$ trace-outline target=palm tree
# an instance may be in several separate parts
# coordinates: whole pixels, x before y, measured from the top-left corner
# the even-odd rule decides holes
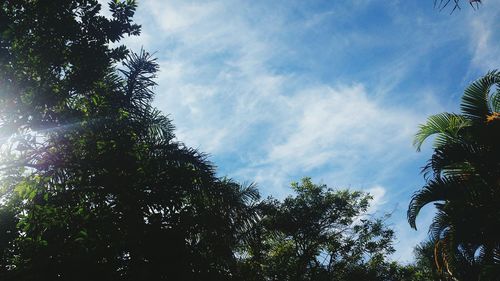
[[[415,147],[419,150],[424,141],[431,136],[435,136],[433,155],[422,171],[427,180],[427,184],[414,194],[408,207],[408,220],[411,226],[416,229],[416,218],[423,207],[432,202],[438,209],[429,230],[431,240],[435,241],[435,259],[438,270],[448,277],[469,280],[478,279],[480,275],[498,276],[500,264],[500,236],[497,232],[500,228],[500,104],[500,72],[492,71],[473,83],[465,90],[461,104],[461,114],[443,113],[429,117],[426,123],[420,126],[414,140]]]

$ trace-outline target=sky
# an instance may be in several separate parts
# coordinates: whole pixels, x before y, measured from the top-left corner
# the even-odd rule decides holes
[[[462,9],[450,14],[451,9],[440,11],[434,8],[432,0],[351,0],[345,1],[255,0],[251,1],[229,0],[138,0],[139,7],[134,21],[142,25],[142,36],[127,38],[122,42],[135,51],[144,49],[155,54],[161,67],[157,80],[155,105],[174,121],[178,140],[209,154],[209,158],[218,168],[219,176],[227,176],[244,183],[256,183],[264,197],[284,198],[291,193],[290,183],[307,176],[332,188],[349,188],[370,192],[374,197],[370,212],[379,215],[392,213],[388,223],[396,232],[394,261],[408,262],[412,260],[413,247],[427,237],[427,228],[433,216],[433,207],[426,207],[417,220],[418,231],[411,229],[406,220],[406,209],[412,194],[425,183],[419,171],[431,154],[431,144],[427,143],[419,154],[412,145],[413,135],[429,115],[446,111],[457,112],[464,88],[485,73],[500,66],[500,0],[485,0],[479,10],[474,10],[463,0]]]

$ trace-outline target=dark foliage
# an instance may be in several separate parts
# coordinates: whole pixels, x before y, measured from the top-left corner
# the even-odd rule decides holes
[[[323,185],[315,185],[307,177],[300,184],[295,182],[292,186],[296,194],[281,201],[270,199],[263,201],[260,206],[260,215],[262,219],[251,228],[241,250],[240,268],[244,280],[422,280],[418,278],[418,271],[411,266],[405,267],[387,261],[386,257],[393,251],[392,245],[393,231],[386,227],[383,220],[372,217],[366,213],[371,197],[364,193],[345,190],[332,190]]]
[[[136,6],[134,1],[112,1],[109,6],[113,17],[108,19],[99,15],[100,5],[95,1],[40,1],[1,2],[1,57],[0,74],[2,86],[0,124],[6,142],[3,146],[2,205],[0,215],[1,246],[0,275],[3,280],[161,280],[181,278],[185,280],[223,280],[231,278],[235,260],[233,249],[239,240],[237,233],[254,217],[249,203],[259,197],[253,186],[243,187],[229,180],[216,178],[213,166],[204,155],[175,141],[171,122],[150,105],[153,97],[154,77],[159,66],[147,52],[131,53],[124,47],[109,48],[109,43],[116,42],[125,35],[137,35],[140,28],[131,21]],[[117,70],[114,65],[122,61],[123,67]]]

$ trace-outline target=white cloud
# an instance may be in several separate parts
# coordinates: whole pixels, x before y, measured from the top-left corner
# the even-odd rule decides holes
[[[212,14],[218,9],[217,4],[213,2],[209,3],[205,3],[186,1],[148,1],[145,2],[148,9],[150,9],[157,23],[159,23],[161,27],[165,32],[172,33],[178,33],[187,30],[194,25],[199,24]]]
[[[408,69],[416,60],[405,61],[406,54],[377,69],[375,87],[367,88],[355,79],[343,84],[336,83],[326,84],[294,72],[283,73],[275,70],[270,64],[271,60],[282,57],[283,50],[294,47],[273,39],[288,32],[285,19],[280,17],[284,12],[253,14],[260,9],[245,4],[216,1],[198,5],[194,2],[176,1],[145,1],[138,21],[146,20],[143,31],[149,39],[144,42],[149,49],[158,50],[161,68],[156,104],[173,118],[178,128],[176,135],[187,144],[216,155],[232,155],[243,164],[229,168],[230,175],[245,180],[254,180],[269,193],[279,196],[288,193],[288,183],[306,175],[316,175],[328,183],[357,184],[356,177],[361,175],[369,165],[378,166],[368,180],[371,187],[388,170],[409,158],[411,136],[417,123],[421,122],[425,113],[431,111],[426,100],[416,101],[412,108],[406,109],[386,105],[384,99],[408,73]],[[319,16],[321,22],[332,15],[327,12]],[[353,6],[365,8],[367,1],[361,1]],[[348,38],[364,37],[353,32]],[[360,41],[368,44],[372,35]]]
[[[408,112],[385,109],[369,98],[364,88],[360,84],[349,87],[342,86],[336,89],[324,86],[306,90],[289,99],[287,109],[288,116],[284,118],[288,127],[285,133],[289,135],[284,143],[277,143],[270,152],[269,161],[278,161],[291,162],[294,158],[293,164],[308,170],[324,164],[328,159],[340,157],[351,157],[352,153],[375,152],[383,147],[390,147],[392,142],[398,141],[409,134],[414,123],[413,118]],[[311,161],[311,157],[316,160]]]
[[[368,211],[368,213],[375,213],[382,205],[386,203],[387,198],[386,197],[387,189],[379,185],[373,187],[366,190],[373,198],[371,202],[370,207]]]
[[[499,26],[495,26],[494,21],[498,19],[500,13],[496,13],[496,15],[488,15],[488,17],[473,18],[470,22],[471,35],[473,52],[472,65],[484,71],[496,69],[500,68],[500,52],[498,36],[500,35]],[[496,3],[488,3],[488,5],[492,5]]]
[[[261,159],[253,162],[239,171],[244,176],[258,178],[260,184],[277,188],[273,183],[284,185],[298,176],[314,175],[326,180],[330,184],[348,184],[356,182],[356,176],[360,176],[371,166],[375,174],[372,179],[383,176],[387,169],[395,169],[400,161],[404,161],[413,156],[407,154],[411,151],[410,144],[414,129],[422,119],[420,114],[410,109],[400,109],[392,108],[370,97],[362,85],[357,84],[350,86],[341,86],[334,88],[322,85],[305,89],[290,96],[280,95],[272,97],[268,101],[275,105],[274,114],[268,122],[273,129],[272,134],[265,136],[261,140],[266,148]],[[273,173],[261,172],[273,170]],[[320,172],[315,171],[320,168]]]

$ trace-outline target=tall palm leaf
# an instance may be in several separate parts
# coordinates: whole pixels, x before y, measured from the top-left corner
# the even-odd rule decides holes
[[[419,126],[419,129],[414,139],[413,144],[416,147],[417,151],[420,151],[422,145],[426,139],[433,135],[437,135],[434,143],[434,147],[436,148],[441,146],[452,140],[456,139],[463,128],[471,125],[470,120],[461,115],[446,113],[441,113],[429,117],[426,123]]]

